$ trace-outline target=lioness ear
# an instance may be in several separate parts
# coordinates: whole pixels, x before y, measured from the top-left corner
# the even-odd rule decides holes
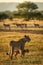
[[[26,35],[23,37],[28,37]]]

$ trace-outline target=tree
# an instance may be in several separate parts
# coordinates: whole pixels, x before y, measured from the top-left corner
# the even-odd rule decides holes
[[[32,12],[38,8],[36,4],[31,2],[23,2],[25,3],[21,3],[16,7],[18,8],[18,12],[19,12],[21,16],[25,16],[25,18],[29,18],[30,11],[31,12]]]
[[[4,12],[0,12],[0,21],[1,21],[8,18],[8,15]]]

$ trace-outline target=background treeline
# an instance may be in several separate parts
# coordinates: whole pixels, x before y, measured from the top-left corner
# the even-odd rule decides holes
[[[0,21],[2,21],[4,19],[8,19],[13,20],[13,18],[24,18],[24,20],[28,20],[32,19],[43,20],[43,11],[39,11],[38,8],[38,7],[35,3],[29,2],[26,2],[19,4],[17,7],[18,10],[16,11],[12,11],[14,12],[8,11],[0,12]]]

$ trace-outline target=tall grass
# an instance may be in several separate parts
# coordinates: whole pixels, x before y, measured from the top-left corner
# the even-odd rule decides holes
[[[43,65],[43,35],[41,34],[32,34],[26,33],[12,32],[0,32],[0,65]],[[24,35],[26,35],[30,36],[31,40],[30,42],[26,42],[25,47],[26,48],[30,49],[29,50],[29,53],[26,53],[23,59],[22,57],[21,59],[20,55],[19,53],[16,59],[14,56],[12,62],[9,57],[9,56],[6,55],[6,52],[9,52],[10,47],[9,44],[11,40],[13,40],[17,41],[22,38],[23,38]]]

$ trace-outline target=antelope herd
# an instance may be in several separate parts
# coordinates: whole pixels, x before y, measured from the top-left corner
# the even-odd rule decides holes
[[[28,24],[19,24],[17,23],[12,25],[16,27],[13,28],[29,28],[29,25],[31,28],[32,24],[31,26]],[[5,29],[8,28],[9,28],[9,31],[11,27],[10,24],[3,24],[3,25]],[[36,28],[41,26],[38,24],[34,24],[34,28],[35,26]]]

